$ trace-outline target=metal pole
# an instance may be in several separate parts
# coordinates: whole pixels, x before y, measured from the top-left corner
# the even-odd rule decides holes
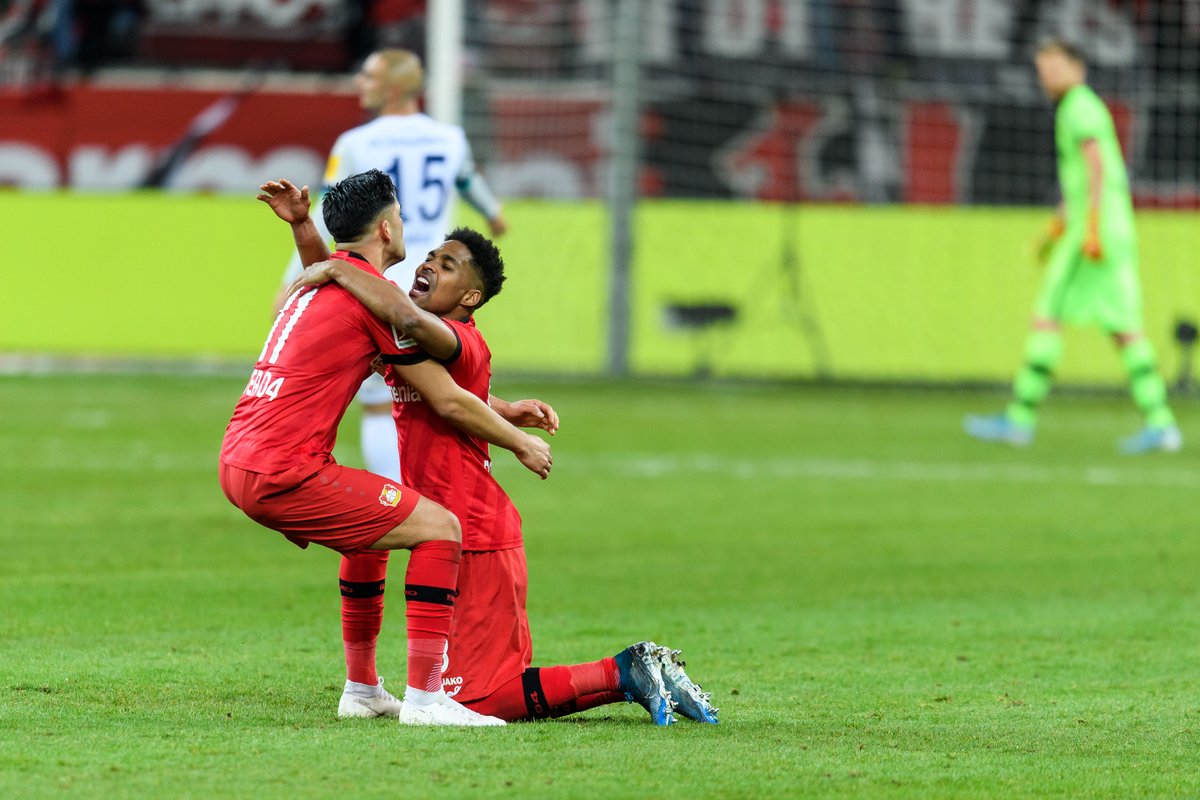
[[[461,123],[461,103],[464,9],[463,0],[436,0],[428,5],[426,40],[426,111],[433,118],[443,122],[457,125]]]
[[[629,283],[634,242],[632,228],[634,206],[636,202],[639,140],[638,128],[640,65],[640,0],[617,0],[613,28],[613,145],[608,191],[608,203],[610,215],[610,255],[608,371],[613,377],[629,374],[630,324]]]

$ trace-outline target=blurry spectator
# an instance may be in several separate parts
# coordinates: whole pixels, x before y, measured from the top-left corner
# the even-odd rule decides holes
[[[1154,65],[1160,82],[1183,81],[1194,81],[1200,77],[1200,3],[1195,0],[1160,0],[1154,3],[1146,3],[1141,16],[1149,21],[1154,39]]]
[[[496,70],[533,71],[554,74],[561,73],[569,62],[570,48],[563,45],[571,41],[570,10],[564,0],[490,0],[482,4],[480,18],[490,31],[489,38],[493,43],[488,63],[490,68]]]
[[[8,82],[19,84],[35,79],[50,66],[52,54],[50,48],[50,33],[54,27],[55,9],[51,0],[0,0],[0,84]]]
[[[39,0],[4,0],[0,5],[0,46],[6,46],[29,33],[35,27],[38,8],[41,4]]]
[[[145,11],[142,0],[59,0],[65,6],[74,2],[74,23],[76,39],[76,62],[83,71],[89,72],[113,60],[128,58],[135,50],[138,28]]]
[[[371,40],[370,44],[354,51],[360,53],[389,48],[401,48],[414,52],[420,57],[424,57],[425,29],[427,6],[426,0],[366,0],[362,3],[366,8],[366,20]]]

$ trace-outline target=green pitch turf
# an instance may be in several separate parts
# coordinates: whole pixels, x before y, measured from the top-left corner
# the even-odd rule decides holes
[[[1196,796],[1200,791],[1200,552],[1196,498],[1200,483],[1200,427],[1194,402],[1178,407],[1191,448],[1176,457],[1118,458],[1112,443],[1138,422],[1123,398],[1053,397],[1037,445],[1024,451],[988,448],[958,433],[962,413],[998,409],[1001,396],[924,392],[595,384],[499,385],[499,394],[549,399],[563,414],[553,477],[542,484],[501,453],[495,470],[524,512],[531,578],[530,608],[539,663],[592,660],[644,637],[684,649],[689,668],[722,708],[722,725],[654,728],[637,706],[610,706],[572,718],[484,731],[403,729],[391,721],[335,719],[342,676],[335,555],[299,550],[229,507],[216,484],[216,450],[243,377],[70,376],[0,378],[0,797],[255,797],[833,797]],[[403,686],[403,617],[392,593],[380,654],[381,671],[395,690]]]

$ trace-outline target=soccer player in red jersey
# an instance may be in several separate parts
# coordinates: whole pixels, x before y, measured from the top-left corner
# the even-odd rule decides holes
[[[709,698],[685,673],[677,652],[648,642],[637,643],[610,658],[572,666],[532,667],[532,645],[525,606],[527,576],[519,512],[492,476],[487,443],[472,434],[450,428],[431,408],[427,398],[397,370],[386,375],[393,388],[400,447],[402,482],[443,503],[462,523],[464,549],[444,683],[457,700],[476,711],[509,720],[555,717],[626,699],[641,703],[658,725],[671,724],[675,710],[697,721],[716,723],[718,718]],[[356,274],[335,260],[312,265],[295,285],[317,285],[333,280],[351,292],[371,310],[421,345],[421,352],[383,356],[393,366],[432,360],[445,364],[455,382],[482,400],[489,398],[491,353],[473,319],[475,312],[500,290],[504,277],[502,260],[494,244],[475,231],[459,228],[419,266],[409,295],[390,282]],[[557,429],[557,416],[546,406],[547,430]],[[310,250],[305,263],[321,253]]]
[[[220,485],[230,501],[257,522],[278,531],[302,548],[315,541],[348,556],[371,551],[412,550],[405,581],[408,640],[408,685],[397,715],[403,723],[441,725],[503,725],[502,720],[468,711],[442,690],[442,661],[450,626],[461,553],[461,526],[449,511],[409,487],[400,487],[373,473],[341,467],[331,455],[338,422],[378,353],[410,362],[392,368],[455,425],[513,451],[527,467],[545,477],[551,467],[549,448],[540,439],[515,429],[475,396],[457,387],[441,365],[416,358],[417,345],[380,321],[340,287],[334,285],[296,290],[278,315],[228,427],[220,455]],[[378,277],[379,269],[404,257],[402,225],[391,179],[378,172],[350,177],[332,188],[326,198],[325,219],[341,248],[332,258],[351,269]],[[386,694],[379,681],[376,694]]]

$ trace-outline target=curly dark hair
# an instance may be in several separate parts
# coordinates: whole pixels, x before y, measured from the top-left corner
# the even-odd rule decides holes
[[[467,247],[471,254],[471,263],[482,283],[482,298],[475,308],[482,307],[486,302],[499,293],[506,278],[504,274],[504,263],[498,249],[492,241],[473,229],[462,227],[458,227],[446,235],[446,240],[457,241]]]
[[[346,178],[330,187],[322,201],[322,213],[326,226],[336,242],[353,242],[362,237],[383,211],[397,201],[395,186],[389,176],[375,168]]]

